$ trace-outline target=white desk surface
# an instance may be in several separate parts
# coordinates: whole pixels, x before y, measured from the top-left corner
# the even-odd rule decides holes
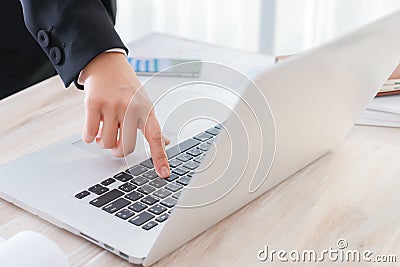
[[[309,249],[322,250],[331,247],[336,248],[336,241],[340,238],[346,238],[350,249],[369,249],[376,254],[390,254],[400,257],[400,129],[355,126],[346,139],[334,150],[305,168],[259,198],[230,216],[160,261],[156,266],[262,266],[268,263],[257,261],[257,252],[266,245],[271,249]],[[0,102],[0,165],[80,131],[83,123],[83,93],[73,88],[65,90],[59,78],[55,77],[33,86]],[[22,230],[33,230],[44,234],[56,242],[67,255],[72,266],[131,266],[120,258],[82,239],[52,225],[7,202],[0,200],[0,236],[7,238]],[[146,37],[130,45],[131,54],[137,56],[197,58],[225,63],[247,72],[256,72],[272,63],[272,58],[155,34]],[[332,265],[342,266],[347,264],[337,262]]]

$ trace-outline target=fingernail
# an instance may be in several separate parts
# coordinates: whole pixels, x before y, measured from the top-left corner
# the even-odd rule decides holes
[[[82,140],[86,143],[89,143],[91,139],[91,137],[89,135],[85,134],[82,139],[84,139]]]
[[[116,149],[112,149],[112,152],[113,156],[117,157],[118,158],[122,158],[124,156],[122,152],[120,150]]]
[[[169,177],[170,175],[169,168],[166,166],[162,166],[160,170],[161,173],[160,173],[163,178]]]

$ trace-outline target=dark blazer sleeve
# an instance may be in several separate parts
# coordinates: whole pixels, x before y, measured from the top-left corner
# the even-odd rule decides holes
[[[65,84],[67,86],[76,81],[81,70],[95,57],[99,54],[111,48],[121,48],[128,52],[114,28],[113,22],[109,16],[105,7],[100,0],[20,0],[22,4],[25,23],[29,31],[42,48],[46,54]]]

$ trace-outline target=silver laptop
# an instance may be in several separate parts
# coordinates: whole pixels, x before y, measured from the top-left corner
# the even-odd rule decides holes
[[[400,61],[400,36],[398,29],[400,14],[396,13],[351,34],[281,63],[262,73],[252,82],[231,68],[211,63],[203,63],[202,77],[210,77],[207,82],[195,82],[190,85],[201,87],[215,87],[224,88],[224,92],[237,97],[231,108],[222,108],[209,102],[204,110],[209,115],[224,114],[208,124],[191,124],[191,136],[178,134],[191,112],[169,113],[165,122],[176,135],[175,142],[167,151],[173,172],[169,178],[163,180],[157,176],[143,147],[124,160],[112,158],[107,151],[98,150],[95,145],[85,145],[76,136],[66,139],[1,166],[0,171],[0,193],[1,197],[44,219],[136,264],[151,265],[216,223],[264,193],[333,148],[345,137],[364,108]],[[145,83],[146,87],[161,86],[172,78],[155,77],[154,82]],[[204,90],[200,101],[208,101]],[[236,83],[238,76],[243,82]],[[212,66],[207,74],[207,66]]]

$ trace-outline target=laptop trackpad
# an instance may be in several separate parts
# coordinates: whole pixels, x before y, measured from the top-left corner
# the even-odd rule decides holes
[[[148,147],[147,142],[144,138],[143,134],[138,131],[136,143],[135,152],[129,155],[125,158],[126,162],[130,165],[135,164],[146,159],[150,157],[150,155]],[[72,145],[100,157],[114,161],[122,159],[113,156],[111,149],[102,149],[95,141],[89,144],[87,144],[80,139],[78,139],[72,143]],[[176,134],[171,131],[163,131],[165,137],[171,139],[175,139]]]
[[[111,150],[105,149],[100,148],[98,144],[95,142],[93,142],[89,144],[87,144],[80,139],[72,143],[74,146],[84,150],[92,153],[98,156],[104,157],[103,156],[111,155]]]

